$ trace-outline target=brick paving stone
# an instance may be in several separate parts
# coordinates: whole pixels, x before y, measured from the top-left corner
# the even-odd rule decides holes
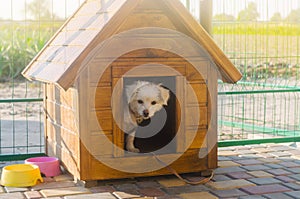
[[[268,146],[264,144],[251,144],[253,145],[247,145],[252,148],[250,149],[257,148],[265,148]]]
[[[50,177],[43,177],[44,184],[46,182],[54,182],[56,180],[54,178]]]
[[[266,163],[275,163],[282,162],[276,158],[259,158],[256,160],[259,160]]]
[[[293,199],[293,198],[285,194],[281,193],[272,193],[274,194],[270,194],[262,195],[265,197],[269,199]]]
[[[284,169],[288,171],[296,174],[300,174],[300,167],[295,167],[291,168],[286,168]]]
[[[36,191],[36,190],[47,189],[63,188],[66,187],[74,187],[75,185],[76,184],[72,181],[61,181],[59,182],[55,182],[41,183],[31,188]]]
[[[287,187],[292,189],[295,190],[300,190],[300,184],[293,182],[289,182],[291,183],[285,183],[284,186],[288,186]]]
[[[202,198],[205,199],[203,198],[208,199],[217,199],[219,198],[215,196],[208,192],[197,192],[193,193],[188,193],[180,194],[180,197],[184,199],[193,199],[200,198],[198,199]]]
[[[73,181],[74,179],[74,177],[72,175],[68,174],[62,174],[64,175],[55,176],[54,179],[56,181]]]
[[[275,145],[273,146],[268,147],[272,149],[275,151],[287,151],[294,150],[294,148],[290,148],[292,147],[282,145],[282,146]]]
[[[274,150],[270,148],[252,148],[251,150],[255,151],[253,152],[262,153],[267,153],[275,151]]]
[[[139,189],[140,194],[144,196],[151,197],[165,196],[163,195],[167,194],[160,189],[158,188],[153,188],[147,187],[149,188],[145,188]]]
[[[292,190],[282,185],[278,184],[273,184],[271,185],[264,185],[256,186],[242,187],[241,190],[251,194],[254,195],[260,195],[273,193],[284,192],[290,191]]]
[[[137,189],[137,185],[134,183],[126,183],[122,184],[118,184],[114,185],[117,190],[121,190],[121,191],[129,189]]]
[[[223,156],[219,156],[218,159],[220,161],[227,161],[231,160],[231,157],[226,156],[228,157]]]
[[[267,170],[271,168],[263,165],[250,165],[248,166],[244,166],[240,167],[242,168],[249,171],[254,171]]]
[[[134,198],[141,197],[141,195],[135,194],[130,194],[125,192],[119,191],[115,191],[117,192],[113,192],[113,195],[117,197],[119,199],[129,199]]]
[[[286,192],[284,193],[294,198],[300,199],[300,191],[292,191],[290,192]]]
[[[274,178],[251,178],[253,179],[248,179],[248,181],[252,182],[258,185],[262,185],[271,184],[281,183],[281,181]]]
[[[212,179],[212,180],[217,181],[225,181],[230,180],[232,179],[224,175],[214,175]]]
[[[115,188],[111,187],[113,186],[105,185],[107,186],[98,186],[89,188],[89,190],[93,193],[99,193],[108,192],[112,193],[112,192],[116,191]]]
[[[156,197],[153,199],[183,199],[179,196],[173,196],[168,195],[164,196]],[[135,199],[135,198],[134,197],[134,199]]]
[[[247,196],[242,196],[238,198],[240,199],[265,199],[265,197],[258,195],[249,195]]]
[[[293,150],[286,151],[289,153],[293,155],[300,155],[300,150],[296,149],[298,150],[293,149]]]
[[[158,181],[162,186],[167,187],[171,187],[182,186],[186,184],[186,183],[176,178],[172,178],[168,179],[163,179]]]
[[[291,174],[293,175],[288,175],[288,177],[292,178],[298,181],[300,181],[300,174]]]
[[[257,152],[254,151],[249,149],[244,149],[246,150],[237,150],[237,154],[238,153],[241,155],[256,154]]]
[[[241,188],[242,187],[254,186],[256,185],[246,180],[242,179],[235,179],[237,180],[232,180],[216,182],[212,182],[212,181],[207,183],[206,185],[214,189],[220,190],[233,189]]]
[[[291,182],[295,182],[296,180],[291,178],[287,176],[276,176],[276,179],[282,180],[281,181],[286,183]]]
[[[264,163],[263,162],[256,159],[246,159],[244,160],[237,160],[236,162],[242,165],[246,165],[244,166],[249,165],[256,165]]]
[[[258,153],[257,156],[264,158],[275,158],[277,157],[267,152],[265,153]]]
[[[268,177],[272,177],[275,176],[271,174],[264,171],[251,171],[247,172],[247,173],[255,177],[260,178]]]
[[[68,187],[64,188],[48,189],[44,189],[39,192],[45,197],[53,197],[64,196],[71,195],[82,194],[86,194],[91,193],[87,188],[79,187]]]
[[[29,188],[25,187],[4,187],[5,191],[8,193],[18,192],[22,192],[29,191]]]
[[[218,164],[219,167],[228,167],[237,166],[241,166],[241,165],[235,162],[231,161],[219,161]]]
[[[139,181],[141,182],[136,182],[136,185],[139,187],[144,188],[153,187],[151,188],[155,187],[158,188],[162,186],[157,182],[155,181]]]
[[[284,157],[289,156],[287,157],[291,156],[291,154],[287,152],[271,152],[270,154],[275,156],[276,157]]]
[[[39,193],[41,192],[35,191],[28,191],[23,193],[25,194],[25,195],[27,199],[38,199],[44,197]]]
[[[218,155],[223,156],[235,156],[239,154],[235,151],[218,151]]]
[[[12,193],[6,193],[0,194],[0,199],[24,199],[26,198],[24,194],[21,192],[16,192]]]
[[[267,166],[273,169],[285,168],[284,167],[284,166],[277,164],[273,163],[269,163],[264,165]]]
[[[275,175],[289,175],[292,173],[283,169],[269,169],[271,170],[267,170],[267,172],[272,174]]]
[[[234,149],[237,150],[246,150],[251,149],[251,146],[245,145],[243,146],[235,146]]]
[[[115,196],[114,196],[110,193],[95,193],[93,194],[83,194],[77,195],[67,196],[63,198],[66,199],[81,199],[85,198],[92,199],[116,199]]]
[[[218,149],[218,153],[220,151],[233,151],[237,148],[233,147],[219,147]]]
[[[254,177],[245,172],[230,172],[232,173],[227,173],[227,176],[231,177],[229,178],[240,179],[246,179]]]
[[[284,166],[285,167],[299,167],[300,165],[294,162],[290,161],[288,162],[281,162],[277,164]]]
[[[245,169],[238,167],[226,167],[224,168],[219,168],[215,169],[214,173],[217,174],[224,174],[232,172],[240,172],[245,171]]]
[[[185,185],[187,186],[172,187],[162,188],[163,191],[170,195],[177,195],[183,193],[199,192],[204,191],[209,191],[209,188],[207,186],[203,185]]]
[[[236,189],[232,189],[230,190],[216,190],[212,191],[213,194],[221,198],[237,197],[239,197],[243,196],[248,195],[247,193],[240,191],[242,190]]]

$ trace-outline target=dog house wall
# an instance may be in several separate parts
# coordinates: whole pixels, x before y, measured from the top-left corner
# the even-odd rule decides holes
[[[86,180],[95,180],[169,174],[170,172],[165,168],[152,172],[140,174],[128,173],[112,169],[99,161],[96,157],[116,157],[124,164],[138,163],[149,157],[126,157],[122,151],[124,144],[123,132],[117,127],[112,116],[112,107],[117,105],[111,104],[112,92],[118,81],[125,77],[128,70],[142,64],[157,63],[169,66],[178,72],[171,75],[176,77],[177,91],[176,95],[185,100],[186,121],[180,135],[183,141],[177,143],[177,152],[184,152],[182,156],[170,165],[180,173],[206,170],[217,166],[217,99],[217,82],[220,77],[228,83],[233,83],[240,79],[241,75],[218,47],[197,22],[193,18],[180,2],[176,0],[112,0],[102,6],[95,0],[87,0],[82,6],[64,25],[22,73],[29,79],[39,80],[46,83],[45,90],[45,129],[47,154],[59,157],[64,165],[77,179]],[[125,46],[139,44],[141,41],[159,45],[169,42],[162,50],[147,48],[127,54],[122,54],[105,69],[108,59],[111,59],[114,52]],[[191,126],[188,122],[193,121],[188,112],[193,110],[193,104],[199,104],[200,115],[205,115],[199,120],[198,134],[186,151],[182,151],[185,145],[184,140],[194,139],[188,134]],[[191,38],[203,48],[199,51],[194,45],[182,41],[178,34],[153,34],[143,31],[153,27],[171,30]],[[188,79],[197,96],[197,100],[191,101],[183,83],[184,78]],[[200,75],[187,60],[174,53],[169,52],[179,50],[186,53],[186,57],[203,70]],[[143,30],[123,39],[117,36],[122,33],[133,30]],[[109,38],[114,38],[107,44],[111,51],[102,50],[97,48]],[[165,74],[154,67],[150,76],[168,76],[169,72]],[[199,159],[199,149],[209,149],[207,156]],[[102,143],[107,137],[114,145]],[[174,154],[165,154],[166,158]],[[202,146],[202,142],[207,144]]]

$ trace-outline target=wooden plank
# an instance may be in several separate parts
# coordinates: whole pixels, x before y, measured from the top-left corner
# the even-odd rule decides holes
[[[90,163],[88,158],[89,154],[85,149],[85,145],[89,146],[91,144],[87,141],[89,137],[89,135],[90,129],[89,131],[90,111],[90,95],[88,87],[89,88],[90,86],[88,81],[89,79],[89,73],[88,69],[84,69],[86,70],[83,70],[79,77],[77,81],[78,92],[78,96],[79,124],[80,129],[79,136],[80,136],[79,145],[80,150],[78,156],[79,154],[79,175],[80,175],[78,179],[82,176],[84,171],[88,171],[89,167],[88,164]]]
[[[179,76],[183,75],[180,73],[184,73],[185,69],[186,68],[182,65],[173,66],[175,70],[170,69],[170,67],[159,64],[150,64],[137,66],[133,63],[129,63],[128,65],[124,66],[117,65],[112,67],[112,76],[115,77],[121,78],[122,77],[140,77],[161,76]]]
[[[207,86],[208,84],[208,89],[210,98],[208,98],[208,108],[207,113],[208,111],[208,134],[207,138],[208,152],[209,152],[208,157],[208,168],[212,169],[217,168],[217,162],[218,164],[217,157],[217,149],[218,133],[217,110],[218,112],[217,103],[218,83],[215,79],[216,79],[218,74],[213,65],[209,68],[209,70],[211,77],[208,81]]]
[[[145,48],[147,49],[151,48],[162,49],[166,51],[174,52],[188,59],[203,56],[208,58],[205,51],[203,50],[202,46],[196,44],[194,41],[182,36],[178,32],[178,36],[174,36],[172,37],[167,34],[168,32],[165,35],[161,34],[151,34],[150,30],[147,31],[150,32],[145,35],[137,33],[128,34],[120,35],[117,37],[112,37],[109,41],[109,45],[104,45],[101,49],[99,48],[96,58],[98,59],[109,58],[114,58],[118,55],[124,54],[124,51],[128,53],[128,50]],[[128,44],[130,44],[130,48],[127,48]],[[144,30],[138,30],[142,32]]]
[[[172,174],[168,169],[164,168],[156,170],[149,172],[137,173],[144,165],[153,166],[158,168],[161,167],[161,164],[157,162],[153,156],[140,156],[138,157],[121,157],[117,159],[104,158],[104,162],[117,161],[123,164],[125,167],[130,168],[132,172],[125,172],[107,167],[95,158],[91,157],[91,162],[89,170],[90,171],[88,176],[81,180],[94,180],[117,179],[124,178],[141,177],[163,175],[167,175]],[[187,151],[181,156],[179,155],[177,160],[169,165],[179,173],[197,172],[207,170],[207,158],[198,159],[199,149],[192,149]],[[162,160],[167,161],[172,158],[178,154],[167,154],[165,155],[157,155]]]
[[[48,114],[48,118],[50,119],[57,124],[62,126],[62,127],[74,132],[78,132],[79,130],[78,125],[78,121],[76,115],[75,110],[70,109],[64,106],[48,101],[47,100],[47,105],[48,109],[47,110]]]
[[[202,107],[194,106],[196,107],[190,106],[186,108],[186,124],[187,128],[207,128],[207,120],[208,122],[207,113],[207,107]]]
[[[176,139],[177,137],[176,144],[177,142],[177,147],[176,151],[179,152],[177,153],[184,152],[186,148],[185,141],[186,143],[186,132],[185,123],[186,125],[185,116],[185,109],[183,108],[186,102],[186,85],[185,78],[181,76],[177,76],[176,79],[176,97],[177,101],[176,106],[176,115],[177,113],[176,120],[176,125],[177,125],[176,129],[178,129],[177,132]]]
[[[207,142],[206,138],[207,134],[207,130],[203,129],[198,130],[194,131],[188,130],[186,133],[186,143],[189,144],[188,148],[192,149],[196,149],[205,148],[207,147]]]
[[[196,83],[194,83],[190,82],[190,87],[187,87],[187,103],[190,104],[198,105],[202,106],[206,106],[207,104],[207,88],[206,84]]]
[[[107,87],[112,85],[112,83],[111,66],[107,67],[105,71],[99,70],[100,67],[105,67],[105,62],[104,62],[100,60],[97,61],[97,60],[89,64],[89,80],[92,87],[97,87],[95,86],[102,87]]]
[[[113,133],[114,153],[114,157],[123,157],[124,155],[125,137],[124,132],[123,132],[115,121],[119,121],[124,121],[123,116],[124,118],[123,101],[123,91],[123,81],[118,79],[119,78],[114,78],[113,81],[113,89],[116,89],[120,91],[121,92],[116,92],[114,98],[116,100],[112,100],[112,105],[114,118],[115,120],[113,123]]]
[[[90,93],[89,91],[90,97],[90,108],[93,110],[103,109],[107,109],[111,108],[111,98],[112,92],[111,87],[90,87]]]
[[[112,131],[110,135],[105,134],[102,132],[100,132],[96,134],[95,133],[91,136],[90,137],[91,142],[90,140],[91,145],[87,147],[92,155],[97,156],[108,156],[106,155],[112,156],[113,154],[113,149],[114,143],[113,145],[113,140]]]
[[[144,10],[138,10],[136,9],[132,14],[126,17],[126,21],[121,27],[119,31],[122,32],[122,31],[131,30],[136,28],[151,27],[159,27],[176,30],[174,29],[176,29],[172,22],[170,20],[165,14],[160,11],[162,10],[154,9],[156,10],[147,9],[146,12],[144,8]]]
[[[106,109],[108,110],[103,110],[91,111],[89,116],[88,127],[89,125],[90,132],[107,131],[112,131],[113,129],[113,121],[112,110],[110,109]]]
[[[201,81],[206,82],[204,81],[208,78],[208,74],[207,71],[210,64],[209,61],[192,60],[192,64],[187,65],[187,70],[186,74],[188,81]]]

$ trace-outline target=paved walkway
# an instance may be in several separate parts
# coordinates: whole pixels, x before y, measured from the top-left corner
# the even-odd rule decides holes
[[[80,198],[111,199],[147,198],[150,199],[204,199],[225,198],[258,199],[262,198],[281,199],[300,198],[300,150],[294,147],[283,144],[269,144],[265,145],[257,145],[219,148],[219,168],[215,170],[215,175],[212,181],[204,185],[187,185],[173,176],[168,176],[106,181],[99,182],[98,187],[84,188],[74,183],[71,176],[66,174],[53,178],[44,178],[45,182],[32,187],[26,188],[0,187],[0,199],[7,199],[28,198],[33,199],[37,198],[52,197],[52,199],[82,199]],[[196,174],[187,174],[183,176],[191,180],[199,180]],[[8,163],[2,163],[2,167],[13,162]]]

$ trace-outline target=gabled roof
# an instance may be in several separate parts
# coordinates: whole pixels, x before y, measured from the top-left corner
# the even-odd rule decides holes
[[[179,27],[184,27],[184,32],[188,31],[191,36],[207,51],[221,72],[223,81],[230,83],[235,83],[241,78],[241,74],[233,65],[212,39],[202,27],[191,15],[178,0],[88,0],[81,5],[72,17],[70,17],[25,69],[22,73],[28,79],[57,84],[66,90],[72,85],[77,77],[80,67],[82,61],[97,44],[114,35],[130,13],[137,11],[142,3],[146,2],[155,2],[158,8],[163,7],[168,9],[167,11],[174,23],[180,23]]]

